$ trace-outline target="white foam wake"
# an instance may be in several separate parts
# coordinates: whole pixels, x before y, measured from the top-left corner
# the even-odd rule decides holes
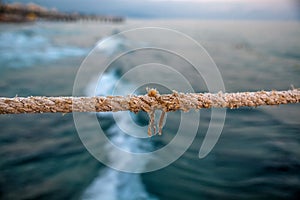
[[[29,67],[33,65],[42,63],[46,63],[67,57],[71,57],[82,56],[87,55],[89,49],[71,46],[60,46],[56,45],[52,42],[50,37],[46,34],[42,34],[40,30],[36,28],[33,28],[29,30],[23,30],[5,31],[0,33],[0,64],[9,67]]]
[[[141,179],[140,174],[136,174],[120,172],[116,170],[108,168],[100,170],[99,174],[83,194],[83,199],[104,199],[108,200],[147,199],[157,199],[147,192]],[[101,79],[92,81],[90,85],[88,86],[86,91],[89,96],[100,95],[113,95],[125,95],[130,93],[129,89],[130,87],[129,83],[123,83],[119,84],[122,88],[117,91],[114,91],[114,85],[119,79],[118,75],[113,71],[103,74]],[[124,133],[115,123],[106,132],[109,136],[110,141],[120,148],[130,152],[144,152],[152,146],[149,142],[145,143],[139,138],[133,137]],[[139,169],[146,165],[146,161],[142,161],[133,165],[130,157],[119,156],[113,149],[106,149],[109,161],[113,163],[114,166],[130,166],[139,168]],[[123,126],[127,130],[134,129],[128,121],[128,113],[124,112],[120,112],[114,119]],[[99,117],[104,118],[111,118],[111,114],[107,113],[98,113]],[[101,87],[97,87],[94,91],[95,85],[101,85]]]

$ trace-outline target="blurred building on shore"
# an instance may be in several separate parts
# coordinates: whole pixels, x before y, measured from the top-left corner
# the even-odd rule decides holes
[[[114,16],[90,15],[81,14],[77,13],[63,13],[59,12],[56,8],[49,9],[33,3],[24,4],[18,3],[6,4],[2,4],[0,0],[0,22],[7,22],[5,23],[12,22],[16,23],[29,22],[33,22],[37,20],[52,21],[77,21],[81,20],[88,21],[97,21],[109,23],[119,23],[124,21],[124,17]]]

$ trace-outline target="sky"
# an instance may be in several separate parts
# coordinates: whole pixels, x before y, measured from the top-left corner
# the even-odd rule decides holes
[[[69,12],[80,12],[88,14],[99,14],[124,16],[130,18],[178,18],[182,19],[186,18],[199,19],[251,19],[274,20],[300,20],[300,0],[20,0],[17,2],[27,3],[32,2],[50,8],[56,8],[60,11]],[[15,0],[1,0],[6,3],[16,2]]]

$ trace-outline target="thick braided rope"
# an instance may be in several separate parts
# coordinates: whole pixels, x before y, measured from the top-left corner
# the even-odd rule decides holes
[[[40,113],[54,113],[58,112],[62,113],[79,112],[105,112],[130,111],[134,112],[143,111],[151,113],[157,109],[167,112],[179,110],[187,112],[192,109],[213,108],[227,108],[252,107],[267,105],[274,105],[294,103],[300,103],[300,89],[295,89],[284,91],[262,91],[254,92],[224,93],[220,92],[215,94],[209,93],[179,93],[175,91],[171,94],[160,95],[155,89],[150,89],[146,95],[134,96],[136,95],[120,96],[92,97],[28,97],[0,98],[0,114]]]

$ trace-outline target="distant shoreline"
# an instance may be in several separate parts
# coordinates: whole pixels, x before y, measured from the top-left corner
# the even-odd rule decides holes
[[[15,23],[34,22],[39,20],[52,21],[77,21],[81,20],[88,21],[97,21],[107,23],[121,23],[125,21],[125,18],[120,16],[114,16],[94,15],[90,15],[75,13],[64,13],[60,12],[55,9],[48,9],[32,3],[26,4],[15,3],[11,4],[0,4],[0,23]]]

